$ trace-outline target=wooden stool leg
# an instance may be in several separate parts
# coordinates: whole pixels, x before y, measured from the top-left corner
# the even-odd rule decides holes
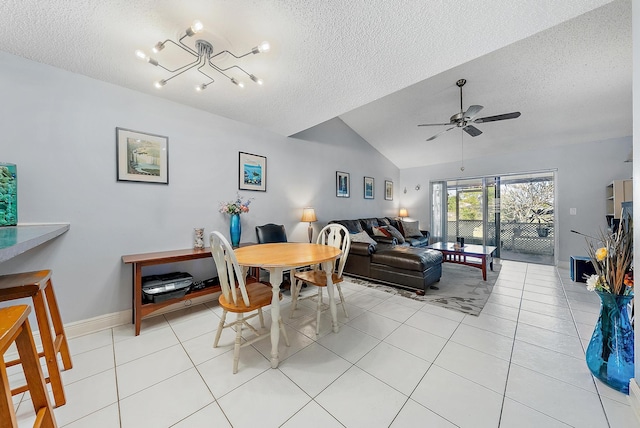
[[[36,422],[34,426],[49,428],[55,428],[56,426],[50,401],[47,393],[42,371],[40,365],[28,320],[25,319],[23,326],[15,341],[19,353],[34,409],[36,413]],[[12,396],[9,396],[10,401]]]
[[[12,400],[12,395],[5,364],[0,363],[0,392],[2,396],[0,398],[0,415],[2,427],[18,427],[15,411]]]
[[[72,362],[65,333],[53,287],[52,280],[49,278],[45,291],[46,299],[55,334],[55,338],[56,350],[61,354],[64,369],[68,370],[72,368]]]
[[[58,364],[57,357],[49,323],[49,319],[42,292],[38,291],[33,297],[34,309],[44,350],[44,354],[48,370],[48,375],[52,389],[56,408],[66,403],[63,386]]]

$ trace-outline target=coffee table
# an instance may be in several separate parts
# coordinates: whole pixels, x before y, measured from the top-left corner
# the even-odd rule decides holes
[[[487,280],[486,268],[488,262],[490,267],[493,272],[493,254],[497,247],[493,246],[489,246],[468,244],[458,249],[454,248],[455,243],[449,242],[438,242],[429,246],[429,248],[440,251],[443,255],[443,262],[455,263],[482,269],[483,280]]]

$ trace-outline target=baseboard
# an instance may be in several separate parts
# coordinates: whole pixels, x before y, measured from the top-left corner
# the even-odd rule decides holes
[[[640,387],[634,378],[631,378],[629,386],[629,401],[630,405],[633,410],[637,420],[640,422]]]
[[[107,314],[84,320],[64,324],[65,333],[68,340],[78,337],[126,324],[130,324],[132,319],[132,309],[128,310]],[[148,316],[153,317],[181,309],[191,306],[218,299],[219,293],[215,293],[188,300],[181,301],[161,309]],[[6,359],[13,359],[18,357],[14,343],[5,354]],[[37,348],[41,350],[41,340],[38,330],[33,330],[32,335]],[[33,325],[38,325],[34,321]]]

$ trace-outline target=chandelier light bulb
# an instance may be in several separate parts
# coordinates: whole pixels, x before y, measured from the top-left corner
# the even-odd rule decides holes
[[[158,42],[152,49],[153,52],[156,53],[160,52],[165,46],[163,42]]]
[[[154,83],[154,86],[159,89],[166,85],[167,81],[163,79]]]
[[[244,88],[244,83],[239,81],[234,78],[231,78],[231,82],[237,86],[241,88]]]
[[[147,56],[143,51],[138,49],[138,50],[135,51],[135,54],[138,59],[146,61],[148,57]]]
[[[205,84],[200,84],[202,85],[198,85],[195,87],[196,91],[200,92],[206,89],[207,87],[207,85]]]
[[[252,74],[249,75],[250,79],[259,85],[263,85],[263,80],[259,78]]]
[[[204,27],[201,21],[197,20],[195,20],[192,24],[186,31],[186,35],[190,37],[197,33],[201,32],[202,31]]]
[[[269,51],[270,50],[270,46],[269,42],[265,41],[263,41],[263,42],[259,44],[258,48],[261,53],[265,53]]]

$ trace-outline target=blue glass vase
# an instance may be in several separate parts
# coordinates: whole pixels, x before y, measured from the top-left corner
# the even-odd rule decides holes
[[[240,214],[233,214],[230,218],[230,231],[231,243],[233,248],[237,248],[239,246],[241,234],[241,229]]]
[[[634,333],[629,318],[628,305],[634,295],[618,295],[606,292],[596,291],[601,300],[600,314],[586,352],[586,362],[593,375],[607,385],[625,394],[629,394],[629,381],[634,375]]]

